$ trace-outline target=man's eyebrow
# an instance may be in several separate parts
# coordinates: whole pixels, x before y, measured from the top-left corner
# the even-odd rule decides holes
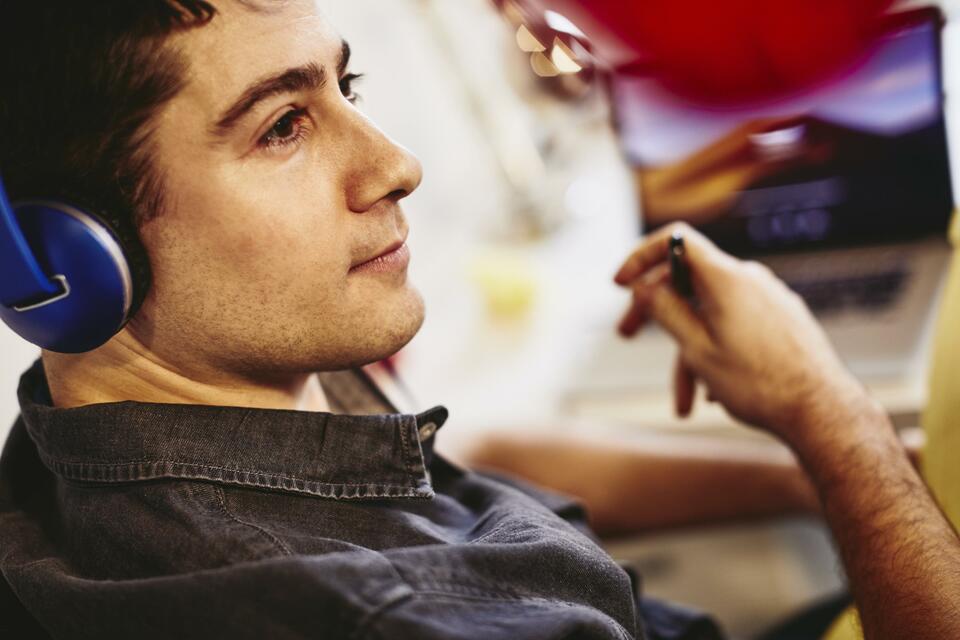
[[[233,129],[240,120],[264,100],[274,96],[303,91],[315,91],[324,87],[327,81],[327,71],[324,66],[311,62],[299,67],[291,68],[277,74],[258,80],[247,88],[220,117],[211,132],[217,137],[224,137]],[[338,77],[346,70],[351,54],[349,44],[343,41],[337,67]]]

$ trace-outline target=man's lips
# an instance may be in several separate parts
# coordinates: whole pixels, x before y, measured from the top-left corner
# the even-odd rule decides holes
[[[375,256],[360,263],[353,265],[350,269],[350,273],[354,273],[364,271],[376,271],[381,272],[399,270],[404,268],[408,265],[410,258],[410,251],[404,240],[397,240]]]

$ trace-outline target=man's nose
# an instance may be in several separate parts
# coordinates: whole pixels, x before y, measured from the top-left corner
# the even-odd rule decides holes
[[[352,115],[351,131],[345,143],[350,157],[350,168],[348,172],[346,190],[349,210],[359,213],[366,212],[383,199],[399,200],[409,195],[418,187],[422,179],[422,167],[418,159],[411,152],[392,140],[364,115],[355,111]]]

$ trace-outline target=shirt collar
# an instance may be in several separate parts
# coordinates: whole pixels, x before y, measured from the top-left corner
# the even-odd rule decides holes
[[[387,413],[360,415],[228,407],[121,402],[66,409],[53,408],[42,364],[39,360],[22,378],[18,392],[23,421],[46,466],[67,480],[95,483],[135,482],[165,478],[200,480],[337,499],[433,498],[427,469],[432,455],[433,434],[449,417],[446,408],[438,406],[419,414]]]

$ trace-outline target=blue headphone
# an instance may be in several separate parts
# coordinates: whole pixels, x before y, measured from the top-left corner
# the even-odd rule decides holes
[[[66,202],[39,200],[11,204],[0,177],[0,319],[26,340],[44,349],[64,353],[80,353],[92,350],[104,344],[123,328],[134,310],[135,284],[131,263],[111,227],[91,211]]]

